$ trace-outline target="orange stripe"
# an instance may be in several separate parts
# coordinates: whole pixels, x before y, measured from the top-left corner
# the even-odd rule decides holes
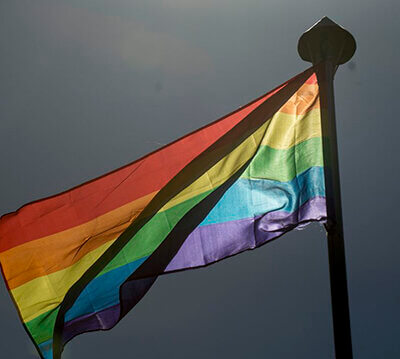
[[[306,84],[308,83],[302,85],[298,91],[279,109],[279,112],[292,115],[303,115],[315,109],[320,108],[319,93],[319,88],[317,84]]]
[[[154,192],[86,223],[58,233],[32,241],[23,244],[6,251],[0,254],[0,260],[3,266],[4,275],[7,280],[10,289],[15,288],[35,278],[47,275],[68,267],[75,263],[88,253],[109,241],[116,239],[139,214],[155,195],[158,192]]]

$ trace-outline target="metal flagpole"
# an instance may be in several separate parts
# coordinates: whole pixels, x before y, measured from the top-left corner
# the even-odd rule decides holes
[[[345,63],[353,56],[356,46],[355,40],[351,34],[325,16],[299,38],[298,51],[301,58],[306,61],[311,62],[315,65],[320,91],[321,113],[326,192],[328,220],[325,227],[327,231],[330,278],[335,355],[336,359],[352,359],[352,352],[351,333],[346,271],[340,186],[334,100],[333,79],[338,65]]]

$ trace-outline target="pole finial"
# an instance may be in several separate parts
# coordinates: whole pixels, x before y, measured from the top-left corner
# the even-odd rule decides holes
[[[300,38],[298,44],[298,52],[300,56],[304,61],[311,62],[315,65],[320,62],[326,60],[332,61],[334,65],[338,65],[343,64],[350,60],[354,54],[356,49],[356,43],[354,38],[348,31],[325,16],[304,33]]]

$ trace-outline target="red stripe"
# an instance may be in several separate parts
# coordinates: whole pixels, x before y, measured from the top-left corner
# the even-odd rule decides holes
[[[313,85],[317,84],[317,77],[315,72],[314,74],[310,76],[310,78],[304,83],[308,84]]]
[[[192,160],[244,118],[263,102],[287,84],[287,82],[279,87],[229,115],[162,148],[126,166],[60,194],[25,205],[17,211],[4,216],[0,220],[0,252],[32,240],[53,234],[84,223],[145,195],[160,189]]]

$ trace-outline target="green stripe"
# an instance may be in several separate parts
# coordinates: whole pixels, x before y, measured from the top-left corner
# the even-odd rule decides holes
[[[322,137],[315,137],[300,143],[288,149],[275,149],[268,146],[261,146],[252,162],[248,168],[241,177],[255,179],[259,178],[286,182],[290,181],[299,174],[314,166],[323,166]]]
[[[42,314],[34,319],[26,323],[25,324],[27,328],[31,334],[36,343],[40,344],[52,338],[53,334],[53,330],[58,312],[59,308],[58,306],[56,309],[53,309],[47,312]]]

